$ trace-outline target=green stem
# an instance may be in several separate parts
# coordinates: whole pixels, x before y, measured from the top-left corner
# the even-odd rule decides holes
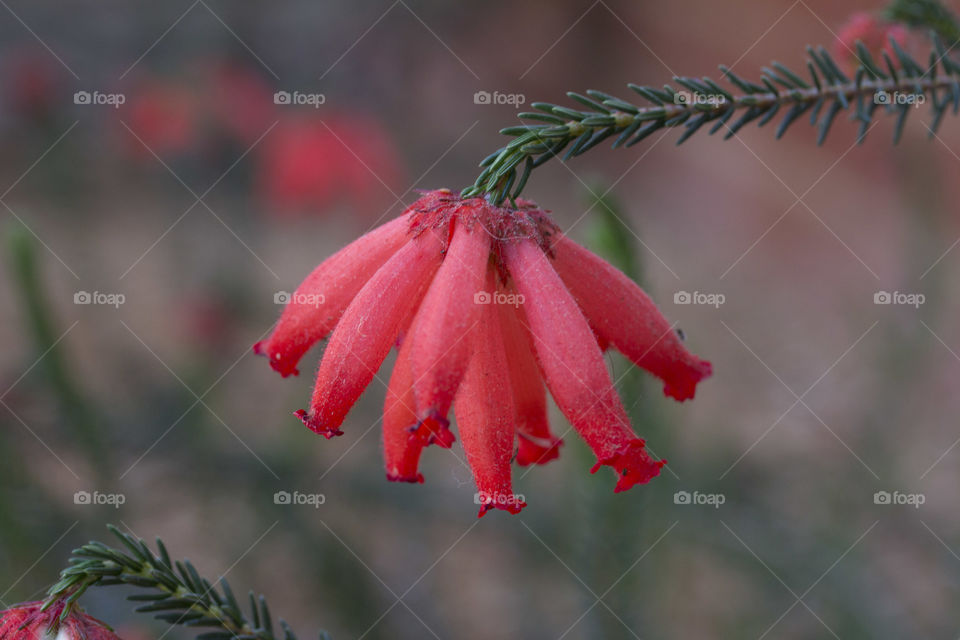
[[[617,134],[613,147],[630,147],[660,129],[686,127],[677,144],[681,144],[709,122],[711,134],[724,128],[727,140],[749,122],[758,121],[760,127],[771,121],[783,107],[786,112],[776,132],[778,138],[805,113],[811,111],[811,122],[819,125],[818,143],[822,143],[840,111],[854,109],[854,118],[860,122],[858,141],[862,142],[874,119],[877,106],[897,115],[894,142],[898,141],[911,108],[929,99],[933,113],[931,132],[936,130],[949,106],[960,107],[960,65],[952,59],[937,34],[932,35],[934,48],[928,65],[922,66],[893,41],[896,63],[885,50],[882,69],[861,42],[857,42],[857,67],[851,80],[824,48],[808,49],[809,82],[778,62],[764,69],[760,84],[742,79],[723,66],[721,70],[734,89],[730,92],[708,78],[675,77],[679,90],[667,85],[662,89],[632,85],[628,86],[651,104],[638,105],[598,91],[588,90],[586,96],[571,92],[567,95],[587,108],[578,109],[547,103],[532,103],[537,111],[518,114],[522,120],[535,122],[500,130],[514,139],[480,163],[484,169],[472,185],[462,191],[464,197],[486,196],[496,205],[520,195],[534,169],[567,149],[565,160],[582,154],[608,138]]]
[[[63,352],[59,345],[62,334],[56,327],[53,314],[43,295],[44,287],[39,270],[36,245],[30,233],[21,226],[17,225],[9,228],[7,236],[13,281],[19,293],[25,315],[25,323],[32,334],[40,366],[45,373],[54,394],[60,402],[64,422],[74,427],[79,440],[99,478],[104,479],[109,477],[109,466],[108,452],[103,445],[104,439],[94,414],[71,375]]]
[[[201,577],[189,561],[172,561],[162,541],[157,540],[158,554],[153,553],[142,540],[123,533],[108,524],[111,532],[119,538],[125,549],[112,548],[95,540],[73,551],[69,567],[63,570],[59,581],[50,588],[44,610],[59,601],[67,602],[59,621],[64,620],[80,597],[92,586],[129,585],[149,589],[153,593],[141,593],[128,596],[129,601],[145,602],[135,611],[155,613],[155,617],[170,623],[193,627],[212,627],[220,630],[199,635],[199,640],[276,640],[270,611],[263,596],[256,598],[251,591],[249,598],[250,619],[244,614],[226,580],[220,579],[220,592],[207,580]],[[298,640],[289,625],[280,619],[283,640]]]

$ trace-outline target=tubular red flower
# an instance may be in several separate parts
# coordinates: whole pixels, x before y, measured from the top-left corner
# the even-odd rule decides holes
[[[503,254],[518,291],[524,298],[524,309],[540,367],[547,385],[561,410],[595,453],[599,465],[610,465],[618,475],[616,491],[623,491],[638,483],[644,483],[657,475],[665,462],[651,460],[644,450],[644,444],[629,428],[626,414],[607,371],[602,354],[587,321],[540,247],[529,240],[504,244]]]
[[[414,379],[414,391],[419,422],[415,435],[426,444],[436,442],[442,446],[449,446],[453,439],[438,439],[438,434],[449,433],[447,416],[454,397],[467,368],[471,347],[467,337],[479,320],[483,291],[490,254],[490,237],[481,224],[461,223],[455,225],[449,247],[443,262],[421,305],[416,318],[416,327],[410,337],[412,342],[410,358]]]
[[[518,440],[517,463],[522,466],[533,464],[544,464],[558,457],[562,440],[550,432],[547,414],[546,392],[531,346],[531,339],[525,328],[526,320],[521,318],[523,312],[518,306],[498,305],[500,325],[506,352],[515,408]],[[502,286],[501,293],[507,295],[516,294]]]
[[[456,397],[455,410],[459,432],[467,459],[472,469],[478,492],[476,501],[481,505],[478,516],[482,517],[489,509],[498,508],[516,514],[527,504],[513,493],[510,464],[514,451],[514,425],[515,411],[512,398],[511,381],[497,310],[491,305],[483,305],[478,322],[470,331],[469,340],[472,352],[468,368]],[[488,291],[495,291],[493,270],[491,268]]]
[[[665,462],[650,459],[643,440],[634,434],[606,367],[601,350],[610,344],[664,380],[666,393],[679,399],[692,397],[696,383],[710,373],[709,364],[687,352],[647,296],[632,282],[598,257],[562,237],[545,212],[520,199],[513,207],[495,207],[482,198],[462,198],[447,190],[427,192],[401,216],[322,264],[300,289],[308,293],[329,286],[341,308],[338,312],[291,308],[263,347],[280,373],[290,372],[303,352],[336,324],[320,366],[309,410],[296,413],[313,430],[329,438],[338,434],[346,414],[375,375],[392,345],[400,348],[384,406],[384,457],[388,480],[422,483],[417,464],[424,449],[430,442],[448,448],[455,439],[446,418],[452,401],[464,449],[476,481],[481,516],[493,507],[516,513],[526,504],[512,492],[511,458],[523,465],[543,463],[557,457],[561,440],[552,434],[547,419],[545,386],[598,459],[591,472],[610,465],[618,476],[616,492],[653,479]]]
[[[297,414],[310,429],[329,438],[343,433],[338,429],[347,413],[373,378],[396,339],[400,328],[419,303],[430,281],[440,264],[443,246],[439,235],[428,231],[411,240],[383,265],[360,291],[347,308],[331,337],[318,372],[309,414],[301,409]]]
[[[664,394],[680,401],[694,397],[697,383],[712,374],[711,364],[690,353],[684,346],[674,330],[649,297],[635,282],[603,259],[565,237],[559,235],[552,243],[554,268],[579,304],[580,308],[602,344],[610,343],[633,362],[664,381]]]
[[[254,352],[268,356],[272,367],[284,376],[297,375],[296,365],[308,349],[331,332],[347,307],[363,286],[384,263],[409,239],[407,233],[409,225],[406,216],[400,216],[363,236],[321,263],[304,281],[289,300],[275,330],[269,338],[254,345]]]
[[[419,458],[425,445],[410,432],[417,426],[413,388],[413,374],[410,363],[410,341],[406,339],[400,348],[389,383],[384,407],[383,422],[384,455],[387,479],[397,482],[424,483],[423,475],[418,471]]]
[[[63,640],[121,640],[108,625],[80,611],[75,606],[61,622],[60,617],[66,604],[61,600],[54,603],[44,611],[42,601],[23,603],[0,613],[0,640],[36,640],[44,638],[59,638]]]

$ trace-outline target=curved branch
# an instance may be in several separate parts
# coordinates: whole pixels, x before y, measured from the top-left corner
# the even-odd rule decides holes
[[[950,104],[955,115],[960,107],[960,65],[951,58],[937,34],[933,34],[934,49],[926,66],[922,66],[891,39],[896,61],[884,51],[882,68],[862,43],[857,42],[857,66],[852,79],[844,73],[826,50],[808,48],[809,82],[777,61],[764,70],[759,84],[742,79],[723,66],[719,67],[734,91],[727,91],[709,78],[674,77],[680,89],[665,85],[663,89],[634,85],[628,86],[649,103],[641,106],[592,89],[585,96],[573,92],[566,94],[587,108],[576,109],[544,102],[531,105],[538,111],[519,114],[520,119],[537,122],[500,130],[514,139],[481,162],[484,169],[473,184],[462,192],[465,197],[485,195],[497,204],[520,195],[533,169],[566,151],[564,160],[582,154],[615,134],[614,148],[632,146],[660,129],[686,127],[676,144],[681,144],[709,122],[711,135],[723,129],[727,140],[753,120],[763,127],[784,108],[785,114],[776,131],[777,139],[808,110],[811,123],[818,125],[818,145],[823,142],[840,110],[853,110],[851,118],[860,122],[858,142],[862,142],[874,119],[878,107],[897,116],[893,143],[898,141],[911,108],[930,102],[934,119],[929,131],[933,136]]]

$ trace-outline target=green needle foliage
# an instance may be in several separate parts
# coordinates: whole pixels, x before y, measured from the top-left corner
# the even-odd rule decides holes
[[[818,130],[818,145],[823,142],[840,111],[849,111],[851,119],[859,122],[858,142],[862,142],[879,111],[896,116],[894,143],[898,142],[910,110],[922,103],[929,103],[932,112],[931,137],[936,131],[950,106],[955,115],[960,107],[960,65],[952,58],[937,32],[932,33],[933,47],[928,64],[922,65],[891,40],[894,56],[884,53],[879,63],[861,42],[856,43],[856,70],[849,77],[824,48],[808,48],[807,79],[776,61],[763,69],[759,84],[743,79],[724,66],[719,67],[730,88],[724,88],[709,78],[674,77],[677,88],[667,84],[661,89],[633,84],[627,85],[645,101],[637,104],[596,90],[566,94],[581,106],[576,108],[541,102],[530,105],[537,111],[518,114],[527,124],[505,128],[500,132],[514,139],[481,162],[483,170],[474,183],[462,192],[465,197],[487,195],[496,205],[520,195],[533,169],[566,151],[563,160],[578,156],[615,135],[613,148],[633,146],[657,131],[671,127],[684,129],[676,144],[681,144],[707,125],[710,135],[722,130],[727,140],[752,121],[762,127],[783,113],[775,134],[779,138],[806,113]]]
[[[64,422],[70,426],[77,440],[101,478],[106,478],[110,467],[110,449],[104,445],[105,437],[93,411],[71,371],[60,345],[62,327],[57,326],[52,310],[46,299],[37,244],[29,231],[20,224],[11,224],[6,230],[6,256],[26,322],[24,323],[32,335],[41,368],[46,372],[48,382],[54,395],[60,402]]]
[[[937,0],[895,0],[884,10],[884,17],[890,21],[903,23],[911,27],[930,29],[934,31],[948,42],[955,43],[960,39],[960,23],[952,13]]]
[[[50,588],[44,609],[61,600],[67,601],[60,621],[67,616],[77,600],[90,586],[130,585],[143,588],[150,592],[128,595],[128,600],[145,603],[136,608],[136,612],[152,612],[156,618],[172,624],[217,629],[197,635],[200,640],[298,640],[287,623],[280,619],[281,636],[275,635],[273,619],[264,597],[249,593],[249,617],[244,612],[225,579],[219,579],[220,591],[209,581],[201,577],[189,561],[172,561],[162,541],[157,539],[157,553],[152,552],[143,540],[120,532],[115,526],[107,526],[122,544],[124,549],[112,548],[98,541],[93,541],[73,551],[68,567],[62,571],[59,581]],[[320,639],[329,638],[323,631]]]

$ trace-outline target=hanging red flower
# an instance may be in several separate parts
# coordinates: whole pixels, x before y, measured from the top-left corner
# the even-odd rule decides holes
[[[60,617],[65,606],[65,600],[59,600],[43,611],[43,601],[23,603],[0,613],[0,640],[43,640],[55,638],[57,640],[121,640],[105,623],[81,612],[75,606],[61,622]]]
[[[551,433],[547,420],[545,388],[598,458],[592,472],[606,464],[618,475],[616,492],[653,479],[666,462],[653,460],[631,428],[604,361],[602,351],[610,345],[663,381],[665,394],[681,401],[693,397],[697,383],[711,374],[711,365],[688,352],[647,295],[630,279],[597,256],[560,234],[546,212],[521,199],[515,208],[493,206],[482,198],[462,198],[447,190],[429,191],[397,218],[368,233],[322,263],[296,290],[271,337],[253,346],[281,375],[297,374],[297,362],[314,343],[330,335],[309,409],[296,412],[310,429],[329,438],[340,434],[343,420],[395,344],[400,352],[389,384],[384,411],[384,449],[388,480],[423,482],[417,466],[422,449],[431,443],[448,449],[454,441],[447,416],[454,406],[460,437],[478,488],[482,514],[495,507],[517,513],[525,504],[511,496],[511,460],[523,466],[555,459],[561,440]]]

